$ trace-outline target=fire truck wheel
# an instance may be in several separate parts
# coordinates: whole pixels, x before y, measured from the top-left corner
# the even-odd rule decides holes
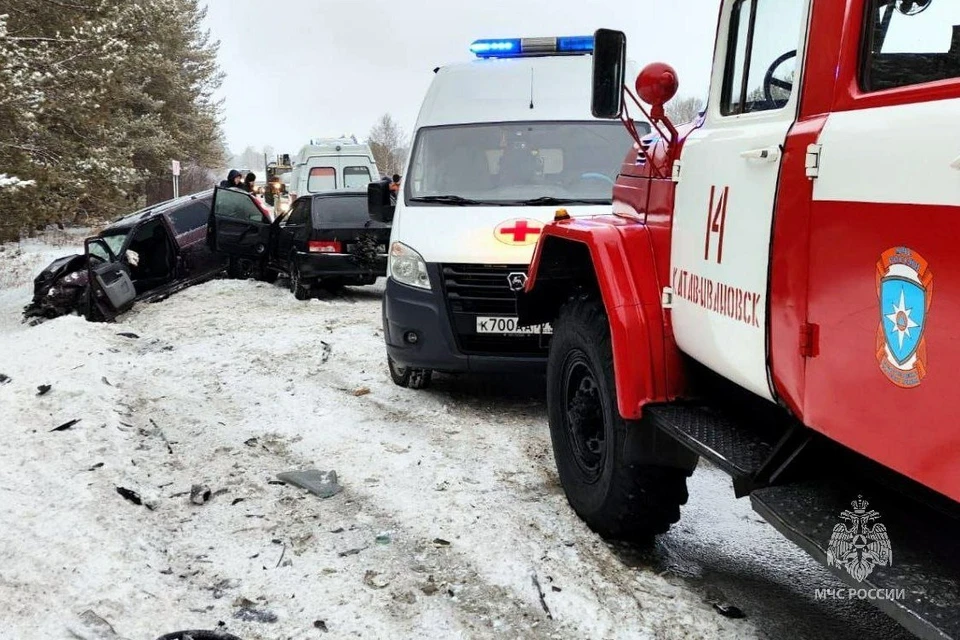
[[[623,453],[627,429],[640,427],[623,419],[618,412],[608,320],[601,302],[593,298],[573,300],[563,307],[555,324],[548,358],[547,383],[549,423],[554,454],[560,480],[572,508],[594,531],[607,538],[625,540],[647,540],[650,536],[666,532],[680,517],[679,507],[687,501],[686,470],[652,464],[639,465],[625,463]]]

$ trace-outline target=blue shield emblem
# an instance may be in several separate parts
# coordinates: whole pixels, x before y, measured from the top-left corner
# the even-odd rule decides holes
[[[891,355],[898,365],[903,365],[912,358],[921,342],[926,320],[925,314],[927,305],[925,289],[917,282],[904,278],[893,276],[882,279],[880,286],[881,308],[881,324],[887,347]]]

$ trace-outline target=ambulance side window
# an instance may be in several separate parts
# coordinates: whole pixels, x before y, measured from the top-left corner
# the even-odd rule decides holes
[[[721,93],[721,114],[727,116],[784,108],[796,88],[794,84],[798,61],[797,53],[807,0],[739,0],[732,6],[726,62]]]
[[[860,85],[864,91],[870,92],[931,82],[960,78],[960,2],[939,0],[905,0],[899,3],[894,0],[868,0],[863,41]]]

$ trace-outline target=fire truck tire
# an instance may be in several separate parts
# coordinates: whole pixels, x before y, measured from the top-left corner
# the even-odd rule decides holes
[[[621,418],[617,406],[612,351],[608,320],[601,302],[592,297],[574,299],[562,308],[554,326],[547,367],[547,390],[550,433],[559,477],[571,507],[595,532],[607,538],[622,540],[647,540],[652,536],[666,532],[680,518],[680,507],[688,498],[686,481],[689,471],[665,464],[629,464],[624,461],[624,445],[627,429],[640,427]]]

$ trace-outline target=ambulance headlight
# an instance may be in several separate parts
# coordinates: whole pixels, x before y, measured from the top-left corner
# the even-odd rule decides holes
[[[391,245],[388,264],[388,275],[398,282],[406,285],[429,290],[431,286],[425,261],[415,250],[399,242],[395,242]]]

